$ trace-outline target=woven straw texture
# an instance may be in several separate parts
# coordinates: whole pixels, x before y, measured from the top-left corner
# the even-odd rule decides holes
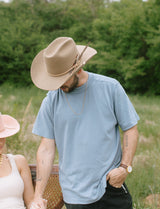
[[[51,175],[49,179],[46,187],[45,190],[43,197],[44,198],[48,200],[47,205],[47,209],[60,209],[62,208],[64,204],[62,195],[61,188],[59,182],[59,169],[58,165],[54,165],[52,169]],[[33,183],[35,187],[36,181],[36,165],[32,165],[34,164],[30,165],[29,166],[31,171]]]

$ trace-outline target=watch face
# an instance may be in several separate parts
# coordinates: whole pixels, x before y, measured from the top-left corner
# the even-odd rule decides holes
[[[133,167],[129,166],[127,168],[128,173],[131,173],[132,172],[132,168]]]

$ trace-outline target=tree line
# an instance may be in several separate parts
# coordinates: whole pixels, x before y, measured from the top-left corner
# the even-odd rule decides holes
[[[14,0],[8,4],[0,2],[0,84],[7,82],[17,85],[29,86],[32,82],[30,76],[30,67],[33,59],[37,53],[48,45],[54,39],[61,36],[68,36],[73,38],[77,44],[81,44],[85,45],[89,42],[91,47],[95,48],[98,53],[85,67],[85,70],[116,78],[124,87],[129,93],[147,93],[160,95],[160,4],[159,0],[149,0],[146,2],[139,0],[122,0],[119,2],[112,2],[101,0],[52,0],[48,1],[40,0]]]

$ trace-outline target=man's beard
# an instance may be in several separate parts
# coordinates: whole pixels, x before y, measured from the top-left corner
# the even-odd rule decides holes
[[[73,91],[73,89],[74,91],[76,87],[77,88],[79,82],[79,78],[76,74],[74,77],[74,79],[70,86],[69,87],[64,85],[61,87],[64,92],[69,93]]]

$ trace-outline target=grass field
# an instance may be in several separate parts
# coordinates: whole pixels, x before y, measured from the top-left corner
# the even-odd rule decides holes
[[[160,157],[160,97],[151,96],[153,97],[145,96],[133,95],[129,95],[130,98],[136,110],[140,117],[140,120],[138,125],[139,133],[139,140],[137,149],[136,154],[134,158],[133,165],[133,172],[128,176],[126,181],[130,191],[132,195],[134,205],[134,209],[154,209],[158,208],[158,201],[156,196],[151,206],[146,205],[144,201],[147,196],[151,194],[159,194],[160,190],[160,165],[159,161]],[[20,122],[21,128],[20,132],[16,135],[7,139],[7,144],[8,152],[15,154],[19,153],[25,155],[29,163],[36,163],[36,151],[39,145],[40,141],[40,137],[36,136],[32,134],[32,128],[38,111],[42,100],[45,96],[47,92],[39,89],[33,86],[29,88],[16,88],[7,84],[0,86],[0,112],[3,114],[8,114],[13,116]],[[56,155],[55,163],[58,163],[58,153]]]

